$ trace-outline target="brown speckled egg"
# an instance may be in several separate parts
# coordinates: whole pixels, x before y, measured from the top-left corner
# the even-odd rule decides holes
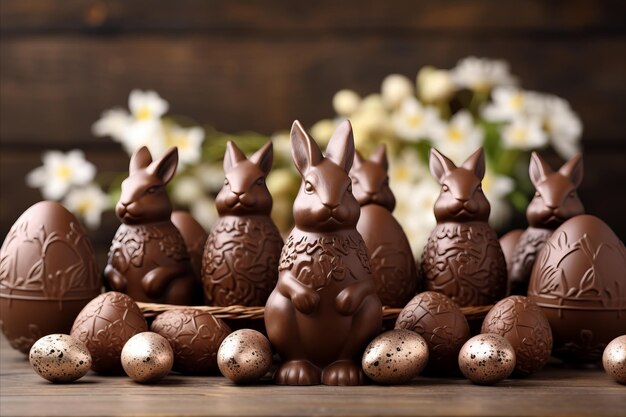
[[[362,358],[362,368],[366,375],[375,382],[382,384],[402,384],[408,382],[424,370],[428,360],[428,347],[423,337],[413,331],[402,329],[394,329],[377,336],[366,348]]]
[[[217,371],[217,353],[221,343],[231,332],[230,328],[221,320],[215,318],[211,313],[190,309],[178,309],[165,312],[156,317],[151,326],[151,330],[165,337],[171,345],[174,352],[174,369],[182,373],[191,374],[205,374]]]
[[[174,362],[174,353],[168,341],[162,336],[153,332],[144,332],[136,335],[129,339],[123,348],[121,355],[121,362],[124,370],[129,377],[135,381],[141,383],[152,383],[158,381],[170,373]]]
[[[458,371],[456,364],[458,353],[462,346],[470,337],[470,329],[465,317],[457,304],[445,295],[437,292],[428,291],[416,295],[406,306],[402,311],[396,321],[395,328],[411,330],[421,335],[425,340],[429,349],[429,358],[427,371],[434,374],[443,374]]]
[[[483,321],[481,333],[489,333],[498,334],[506,338],[513,347],[516,354],[515,376],[527,376],[542,368],[549,359],[552,347],[552,335],[549,323],[541,309],[527,298],[522,296],[510,296],[497,303],[489,312]]]
[[[29,356],[29,360],[32,367],[41,377],[55,383],[62,382],[72,382],[82,377],[89,371],[92,361],[91,356],[87,348],[83,343],[68,335],[62,334],[53,334],[43,337],[36,341],[30,350]]]
[[[120,361],[120,354],[125,343],[133,336],[138,333],[147,331],[148,327],[146,321],[137,305],[132,298],[125,294],[117,292],[108,292],[98,296],[88,303],[76,318],[70,334],[85,344],[91,353],[93,361],[92,368],[96,372],[106,374],[117,374],[122,372],[122,367]]]
[[[604,350],[602,360],[604,369],[609,376],[619,383],[626,384],[626,335],[622,335],[611,341]]]
[[[272,349],[269,341],[264,335],[257,331],[250,329],[242,329],[234,332],[225,338],[220,347],[218,353],[218,366],[222,374],[235,383],[240,384],[255,382],[267,373],[272,363]]]
[[[513,371],[515,367],[516,361],[515,351],[509,342],[502,336],[495,334],[480,334],[469,339],[463,346],[459,354],[458,361],[459,367],[464,376],[474,383],[481,385],[489,385],[494,384],[508,377]]]

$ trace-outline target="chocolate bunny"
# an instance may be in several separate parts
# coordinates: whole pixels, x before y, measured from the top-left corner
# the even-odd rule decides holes
[[[357,224],[357,230],[362,236],[368,249],[372,270],[372,274],[376,285],[377,291],[383,305],[400,308],[405,306],[415,294],[418,285],[415,261],[407,238],[402,228],[392,214],[396,202],[393,193],[389,187],[388,164],[385,144],[380,144],[368,160],[364,159],[357,150],[350,174],[353,186],[353,193],[361,207],[361,215]]]
[[[382,322],[381,302],[376,292],[365,243],[356,229],[360,208],[353,194],[348,174],[354,158],[354,141],[351,124],[347,120],[337,128],[329,142],[324,156],[314,140],[308,136],[298,121],[292,125],[291,138],[293,160],[302,177],[302,184],[294,203],[293,211],[296,225],[282,251],[277,285],[267,301],[265,312],[265,324],[269,338],[284,362],[277,370],[274,378],[276,383],[290,385],[360,385],[366,381],[360,365],[360,356],[367,343],[381,330]]]
[[[116,207],[116,214],[122,223],[118,229],[110,248],[108,263],[104,272],[109,287],[115,291],[126,293],[138,301],[186,305],[193,305],[201,301],[201,289],[195,274],[182,236],[171,220],[172,207],[165,186],[174,176],[178,162],[178,148],[170,148],[162,158],[154,161],[147,147],[142,147],[132,155],[129,168],[129,176],[122,183],[121,195]]]
[[[210,305],[226,306],[235,305],[258,306],[264,305],[277,280],[279,259],[283,242],[278,230],[269,216],[272,208],[272,198],[264,181],[272,168],[273,154],[272,142],[268,142],[248,159],[234,143],[228,141],[224,160],[225,182],[216,199],[216,206],[220,217],[213,227],[206,241],[202,264],[202,274],[206,301]]]
[[[430,171],[442,187],[434,208],[437,225],[431,234],[423,253],[421,273],[427,290],[439,291],[456,301],[460,306],[478,306],[491,304],[499,300],[505,294],[507,279],[505,259],[496,234],[487,223],[490,212],[490,205],[480,185],[485,173],[485,163],[483,149],[479,148],[459,167],[432,147],[430,155]]]
[[[537,256],[554,230],[567,220],[573,217],[584,213],[584,208],[576,192],[583,178],[583,166],[581,153],[576,155],[562,166],[557,172],[553,172],[551,167],[534,151],[531,156],[529,168],[530,179],[536,189],[535,195],[527,207],[526,214],[529,226],[520,237],[513,252],[512,259],[509,269],[509,293],[526,295],[532,269]]]

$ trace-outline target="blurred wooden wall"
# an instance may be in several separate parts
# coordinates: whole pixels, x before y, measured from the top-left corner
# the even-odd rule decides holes
[[[566,1],[465,1],[443,0],[329,1],[303,2],[283,0],[266,1],[42,0],[0,0],[0,233],[2,237],[23,210],[41,198],[38,191],[26,188],[24,175],[39,164],[41,150],[52,148],[67,150],[80,146],[101,170],[123,170],[127,165],[127,159],[115,142],[91,136],[90,127],[104,109],[125,104],[132,88],[155,89],[171,103],[171,113],[186,115],[224,131],[253,130],[264,133],[287,128],[296,117],[308,125],[332,114],[331,97],[340,88],[351,88],[363,94],[377,92],[384,76],[395,71],[413,78],[420,67],[427,64],[448,69],[466,55],[507,59],[525,88],[553,93],[568,99],[584,121],[585,179],[580,193],[588,211],[605,219],[626,241],[626,140],[624,129],[626,102],[626,58],[625,3],[621,1],[578,0]],[[94,239],[98,247],[107,247],[117,223],[111,216]]]

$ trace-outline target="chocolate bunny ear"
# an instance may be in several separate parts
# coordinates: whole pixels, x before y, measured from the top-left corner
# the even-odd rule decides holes
[[[348,173],[353,164],[355,151],[352,127],[349,121],[345,119],[337,128],[330,139],[326,149],[326,157],[344,169]]]
[[[258,166],[265,175],[268,175],[272,167],[273,159],[273,145],[271,141],[269,141],[264,145],[249,158],[249,160]]]
[[[229,140],[226,145],[226,151],[224,157],[223,165],[225,173],[228,173],[232,168],[235,165],[239,162],[246,160],[246,156],[237,146],[234,142]]]
[[[130,161],[129,168],[129,173],[132,174],[140,170],[147,168],[152,162],[152,157],[147,147],[143,146],[135,151],[132,156]]]
[[[569,178],[575,187],[577,187],[581,184],[583,177],[583,167],[582,154],[578,153],[567,162],[559,169],[559,173]]]
[[[374,162],[381,166],[386,172],[388,169],[388,162],[386,150],[386,144],[379,144],[370,157],[370,161]]]
[[[316,142],[310,138],[298,120],[295,120],[292,126],[291,133],[292,156],[296,167],[301,174],[301,175],[305,175],[309,168],[320,163],[324,158],[320,149]]]
[[[484,152],[482,146],[471,155],[470,155],[462,165],[462,167],[472,171],[481,181],[484,177],[485,173],[485,165]]]
[[[363,164],[364,160],[363,156],[361,154],[358,150],[355,150],[353,165],[354,168],[358,168]]]
[[[541,157],[538,153],[532,151],[529,167],[529,175],[532,183],[536,187],[545,180],[547,176],[553,172],[551,168]]]
[[[452,171],[457,168],[455,164],[449,159],[433,147],[430,152],[429,166],[431,173],[436,180],[441,184],[443,183],[443,179]]]
[[[149,167],[149,172],[157,176],[161,180],[163,184],[167,184],[173,178],[177,168],[178,160],[178,151],[177,147],[172,147],[167,151],[161,159],[153,162]]]

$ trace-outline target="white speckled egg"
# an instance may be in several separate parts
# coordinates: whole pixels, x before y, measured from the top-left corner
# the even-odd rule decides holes
[[[386,332],[376,337],[367,347],[362,358],[362,364],[363,370],[368,377],[379,384],[400,384],[408,382],[423,371],[428,361],[428,347],[424,338],[415,332],[404,329],[394,329]]]
[[[168,341],[162,336],[156,333],[150,332],[142,332],[129,339],[122,349],[121,358],[121,362],[124,370],[128,376],[136,382],[145,383],[152,383],[157,381],[168,375],[172,368],[174,360],[174,356],[173,351]]]
[[[63,334],[53,334],[43,337],[36,341],[30,349],[29,360],[32,367],[40,376],[52,382],[72,382],[84,376],[90,368],[92,363],[92,359],[88,350],[84,344],[71,336]]]
[[[232,333],[224,339],[218,351],[218,366],[222,374],[233,382],[240,384],[255,382],[267,373],[272,363],[272,350],[271,345],[267,338],[259,332],[251,329],[241,329]]]
[[[510,376],[516,365],[516,357],[515,352],[508,340],[501,336],[496,334],[480,334],[469,339],[462,347],[458,358],[459,367],[464,376],[474,383],[481,385],[490,385],[498,382]]]
[[[609,375],[616,381],[622,384],[626,384],[626,335],[622,335],[611,341],[604,350],[602,359],[605,372]]]

